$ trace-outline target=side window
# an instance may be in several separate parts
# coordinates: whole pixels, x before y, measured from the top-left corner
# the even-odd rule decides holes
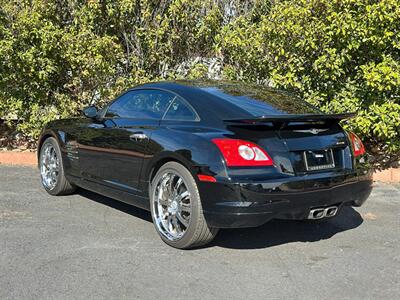
[[[106,117],[134,118],[139,119],[161,119],[168,107],[175,97],[173,94],[158,90],[132,90],[134,91],[129,91],[121,96],[111,104],[105,116]]]
[[[166,120],[178,120],[195,121],[198,119],[197,115],[192,108],[188,105],[182,100],[177,97],[171,105],[168,110],[163,119]]]

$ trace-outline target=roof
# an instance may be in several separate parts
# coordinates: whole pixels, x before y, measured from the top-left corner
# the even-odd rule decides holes
[[[233,81],[211,80],[178,80],[176,81],[168,81],[149,83],[141,85],[135,88],[156,88],[170,91],[182,97],[192,105],[200,115],[214,115],[214,117],[222,120],[225,119],[244,118],[288,114],[313,114],[321,112],[304,101],[287,92],[262,85]]]

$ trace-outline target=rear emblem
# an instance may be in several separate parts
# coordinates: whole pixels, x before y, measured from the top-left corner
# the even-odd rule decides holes
[[[294,132],[309,133],[316,135],[316,134],[329,130],[327,129],[322,129],[310,128],[312,129],[302,130],[293,130]]]

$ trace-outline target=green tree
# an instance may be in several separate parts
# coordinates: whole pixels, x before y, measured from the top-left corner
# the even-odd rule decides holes
[[[363,137],[370,144],[372,150],[379,149],[390,153],[398,152],[400,148],[400,39],[400,3],[395,0],[372,1],[368,0],[300,0],[296,1],[276,1],[267,16],[263,16],[257,23],[244,16],[225,26],[221,31],[218,41],[218,46],[224,57],[226,63],[227,77],[253,81],[259,80],[280,88],[289,89],[311,103],[318,106],[327,112],[355,111],[359,113],[358,117],[350,121],[347,125]]]
[[[117,76],[118,63],[123,54],[121,47],[115,37],[106,34],[100,35],[96,34],[90,25],[93,20],[91,15],[82,11],[75,17],[69,20],[63,16],[64,12],[57,2],[36,0],[28,1],[5,1],[1,0],[0,45],[0,100],[0,115],[10,118],[19,118],[18,129],[36,137],[44,123],[55,118],[73,115],[82,105],[87,104],[97,98],[107,96]]]
[[[0,116],[7,120],[18,119],[17,129],[30,136],[36,137],[45,122],[57,118],[75,115],[82,107],[92,103],[101,105],[129,86],[147,81],[178,78],[201,78],[215,76],[261,83],[289,90],[327,112],[357,111],[359,116],[344,125],[361,135],[371,151],[383,153],[395,159],[400,150],[400,2],[396,0],[287,0],[266,1],[260,0],[141,0],[137,1],[127,0],[0,0]],[[209,72],[215,60],[219,63],[222,71]]]

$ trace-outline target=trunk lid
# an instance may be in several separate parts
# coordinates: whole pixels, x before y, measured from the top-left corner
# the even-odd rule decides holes
[[[250,119],[234,119],[224,121],[229,129],[233,134],[232,138],[235,138],[252,141],[264,148],[272,158],[275,166],[278,173],[289,175],[302,175],[320,172],[343,172],[352,168],[352,161],[350,148],[346,134],[339,124],[340,121],[354,116],[354,114],[314,115],[294,115],[287,114],[283,115],[266,116]]]

